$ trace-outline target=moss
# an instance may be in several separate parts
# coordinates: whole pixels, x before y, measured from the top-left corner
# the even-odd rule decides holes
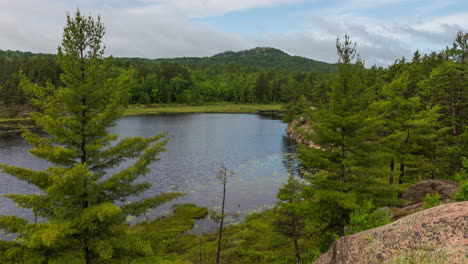
[[[202,208],[198,207],[194,204],[181,204],[175,206],[173,211],[174,217],[177,217],[185,219],[202,219],[206,217],[208,213],[208,209],[206,208]]]

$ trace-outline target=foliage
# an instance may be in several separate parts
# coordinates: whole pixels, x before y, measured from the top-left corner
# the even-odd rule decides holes
[[[454,200],[457,201],[468,201],[468,159],[464,158],[463,161],[463,167],[460,174],[457,177],[460,182],[460,186],[458,191],[454,196]]]
[[[223,236],[223,244],[222,257],[223,263],[234,263],[238,264],[245,263],[281,263],[285,264],[294,262],[294,247],[288,238],[277,232],[274,226],[274,216],[277,214],[272,210],[268,210],[260,213],[253,213],[246,217],[243,223],[232,225],[225,228]],[[182,260],[188,261],[192,263],[200,263],[200,252],[201,254],[201,263],[215,263],[217,248],[217,234],[206,234],[204,235],[187,235],[177,237],[162,255],[169,261]],[[309,249],[303,252],[301,256],[305,263],[311,262],[319,256],[319,252],[315,249],[312,241],[305,238],[299,241],[300,246]],[[150,262],[138,261],[135,263],[152,263]],[[164,229],[160,229],[164,234]]]
[[[296,56],[291,56],[280,50],[272,48],[258,47],[253,49],[238,52],[228,51],[210,57],[198,58],[184,58],[168,59],[171,61],[188,65],[194,65],[239,66],[245,66],[259,68],[288,70],[293,71],[310,71],[314,70],[324,72],[332,72],[336,70],[336,65]]]
[[[167,141],[162,133],[149,138],[133,137],[114,142],[118,136],[110,134],[106,130],[121,116],[133,76],[133,71],[113,71],[109,60],[103,59],[104,49],[101,42],[105,29],[100,19],[83,16],[78,9],[74,16],[67,14],[67,24],[64,29],[63,40],[58,52],[58,62],[64,72],[60,76],[62,85],[55,88],[49,81],[43,86],[32,82],[22,73],[20,85],[31,98],[38,111],[31,114],[33,119],[49,135],[41,136],[25,129],[23,137],[34,147],[28,151],[33,155],[49,162],[51,166],[42,172],[1,164],[0,168],[6,173],[28,183],[36,186],[42,191],[38,194],[13,194],[5,195],[21,207],[31,209],[35,215],[47,219],[42,223],[31,223],[18,217],[0,216],[1,228],[19,235],[15,241],[5,242],[1,252],[2,262],[21,262],[23,257],[29,255],[37,263],[88,263],[126,261],[134,256],[151,255],[153,252],[148,241],[128,233],[125,218],[130,215],[138,216],[147,210],[182,195],[181,193],[165,193],[138,201],[124,203],[129,196],[139,195],[150,187],[150,183],[135,180],[149,172],[147,166],[157,159],[157,155],[162,152]],[[111,174],[106,172],[126,160],[134,160],[133,164],[122,170]]]
[[[432,194],[426,194],[425,198],[422,199],[424,205],[423,206],[424,209],[428,209],[436,206],[440,204],[440,197],[438,193],[436,192]]]
[[[387,223],[390,215],[376,207],[399,205],[402,190],[410,184],[426,178],[458,180],[462,185],[454,198],[459,201],[467,200],[468,190],[465,155],[468,151],[466,123],[467,117],[467,34],[459,31],[452,46],[443,51],[423,55],[417,50],[411,59],[403,58],[385,68],[373,66],[366,69],[348,36],[336,45],[339,58],[337,64],[328,64],[293,56],[272,48],[259,48],[238,52],[225,52],[211,57],[156,60],[133,58],[104,59],[101,38],[105,30],[99,20],[78,16],[68,17],[62,46],[57,55],[38,54],[0,50],[0,68],[1,116],[13,117],[35,110],[31,117],[51,136],[42,137],[26,130],[24,136],[34,147],[31,154],[51,162],[52,166],[42,172],[2,165],[3,171],[40,188],[43,192],[33,195],[12,194],[7,196],[23,207],[32,209],[33,213],[49,221],[35,225],[18,217],[0,216],[0,228],[20,235],[15,242],[0,241],[0,256],[2,263],[83,262],[88,259],[144,263],[209,263],[215,261],[217,240],[214,234],[200,235],[182,234],[193,227],[194,220],[205,216],[207,211],[191,205],[182,205],[175,208],[173,216],[135,225],[129,228],[125,222],[126,216],[142,214],[150,208],[182,195],[178,193],[165,193],[142,201],[126,202],[127,197],[140,194],[149,188],[149,184],[139,181],[138,177],[148,173],[146,168],[164,148],[165,142],[163,134],[148,138],[127,138],[115,143],[117,136],[108,134],[107,129],[124,111],[122,106],[128,102],[136,105],[126,110],[126,114],[136,114],[172,112],[256,112],[260,110],[278,110],[283,102],[287,122],[299,117],[309,123],[310,131],[301,131],[316,147],[298,146],[302,167],[299,178],[291,177],[278,193],[279,204],[267,212],[249,215],[242,224],[230,226],[224,229],[221,259],[227,263],[280,263],[311,262],[341,235],[357,232]],[[127,159],[135,161],[132,166],[114,174],[108,171]],[[431,207],[439,203],[438,193],[426,196],[425,207]],[[86,48],[80,50],[75,39],[89,37]]]
[[[186,241],[187,237],[191,240],[192,236],[185,237],[184,233],[193,228],[195,224],[195,219],[201,219],[207,216],[208,212],[207,208],[201,208],[191,204],[181,204],[173,207],[173,212],[171,216],[156,219],[150,222],[145,222],[139,223],[130,228],[129,233],[150,242],[153,251],[157,253],[156,255],[143,258],[141,258],[141,263],[148,263],[142,260],[151,260],[159,257],[157,256],[170,251],[178,251],[178,244],[181,240]],[[183,245],[182,248],[188,247],[191,245]]]
[[[154,60],[123,58],[114,59],[114,70],[133,68],[136,72],[138,77],[133,80],[130,91],[131,95],[129,99],[131,103],[143,104],[166,103],[180,103],[194,105],[198,105],[208,102],[223,102],[246,103],[271,102],[275,103],[288,101],[286,89],[293,90],[297,89],[290,86],[286,87],[285,82],[302,74],[297,71],[315,69],[315,74],[327,72],[332,72],[336,71],[336,66],[299,57],[293,57],[274,49],[266,49],[260,52],[245,51],[242,55],[224,56],[215,56],[208,58],[185,58],[166,60]],[[63,84],[59,77],[62,72],[57,56],[50,54],[34,54],[29,52],[5,51],[0,51],[0,85],[4,95],[2,99],[3,107],[12,116],[18,115],[18,107],[27,103],[26,96],[18,86],[19,81],[17,75],[18,71],[22,70],[31,81],[40,85],[50,82],[55,88]],[[258,83],[260,76],[263,82]],[[308,86],[305,82],[302,87]]]
[[[388,196],[392,201],[391,192],[391,186],[384,184],[378,171],[379,167],[378,159],[380,156],[373,143],[366,141],[373,138],[373,128],[366,123],[365,102],[362,98],[364,91],[362,73],[364,69],[361,61],[357,57],[354,45],[346,35],[343,43],[337,42],[337,47],[339,58],[338,73],[332,84],[332,90],[328,104],[317,110],[312,110],[305,113],[311,127],[308,137],[316,147],[301,146],[299,150],[301,161],[310,172],[304,176],[311,184],[304,187],[303,196],[309,204],[307,209],[310,221],[308,225],[309,231],[318,234],[327,234],[322,242],[326,249],[335,237],[344,235],[346,226],[349,221],[350,213],[359,208],[359,200],[371,199],[378,200],[381,204]]]
[[[354,211],[350,214],[350,218],[349,225],[347,225],[348,230],[348,234],[358,233],[359,232],[377,227],[388,224],[392,221],[392,217],[389,211],[380,209],[375,207],[375,206],[371,200],[366,200],[359,209]]]
[[[139,106],[134,105],[127,108],[125,111],[124,115],[141,115],[150,114],[173,113],[243,113],[274,112],[282,112],[282,105],[276,104],[235,104],[224,102],[226,103],[209,103],[199,106],[195,106],[175,104],[166,104]]]

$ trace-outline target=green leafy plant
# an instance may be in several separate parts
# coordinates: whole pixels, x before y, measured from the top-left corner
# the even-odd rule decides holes
[[[459,202],[468,200],[468,159],[464,158],[463,161],[463,167],[460,174],[459,174],[457,178],[460,182],[460,186],[458,191],[453,197],[455,201],[459,201]]]
[[[438,205],[440,204],[440,197],[438,193],[436,192],[432,194],[426,194],[426,196],[423,200],[423,207],[424,209],[428,209]]]
[[[371,200],[366,200],[361,207],[350,214],[350,222],[348,226],[347,225],[348,230],[348,234],[351,234],[377,227],[390,223],[392,219],[392,217],[389,211],[383,210],[375,207],[375,206]]]
[[[33,83],[22,73],[20,85],[32,100],[38,111],[31,114],[33,120],[48,136],[36,134],[24,128],[23,136],[32,146],[29,153],[52,164],[46,170],[40,171],[0,164],[1,171],[37,187],[42,192],[38,194],[5,194],[20,207],[31,209],[35,215],[47,220],[42,223],[31,223],[26,219],[15,216],[0,216],[0,229],[19,235],[15,241],[0,242],[0,263],[99,263],[115,261],[129,264],[131,257],[153,255],[153,249],[148,241],[128,233],[128,226],[124,219],[130,216],[138,216],[150,209],[183,195],[182,193],[161,193],[153,197],[125,203],[130,196],[137,196],[151,187],[150,183],[136,180],[149,172],[148,165],[157,160],[167,141],[162,133],[149,138],[128,137],[116,142],[118,136],[107,131],[122,114],[133,78],[133,71],[122,71],[117,75],[112,72],[110,61],[103,58],[104,50],[102,40],[105,30],[101,20],[82,15],[78,9],[74,16],[68,14],[62,42],[57,57],[63,71],[60,77],[64,85],[56,88],[49,83],[43,86]],[[127,159],[133,161],[131,165],[114,173],[109,172]]]

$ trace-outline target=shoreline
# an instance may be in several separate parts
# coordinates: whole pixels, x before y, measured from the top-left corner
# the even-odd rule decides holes
[[[188,105],[150,105],[140,106],[132,105],[127,108],[123,116],[145,115],[150,114],[166,114],[189,113],[280,113],[284,111],[282,108],[283,104],[209,104],[205,105],[192,106]]]
[[[199,113],[237,113],[242,114],[242,113],[265,114],[280,114],[284,112],[282,104],[234,104],[211,103],[204,105],[199,105],[195,106],[175,104],[149,105],[130,105],[126,108],[122,117],[131,116],[147,115],[168,114]],[[0,118],[0,136],[5,136],[22,133],[18,126],[18,123],[31,127],[35,126],[32,119],[28,117],[14,117],[12,118]]]

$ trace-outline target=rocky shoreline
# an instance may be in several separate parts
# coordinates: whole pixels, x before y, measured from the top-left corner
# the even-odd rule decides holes
[[[288,124],[286,131],[287,137],[293,142],[297,144],[303,144],[308,146],[312,148],[319,148],[318,146],[313,144],[311,140],[306,137],[307,134],[312,132],[312,130],[311,126],[307,123],[307,119],[303,117],[299,117]]]

